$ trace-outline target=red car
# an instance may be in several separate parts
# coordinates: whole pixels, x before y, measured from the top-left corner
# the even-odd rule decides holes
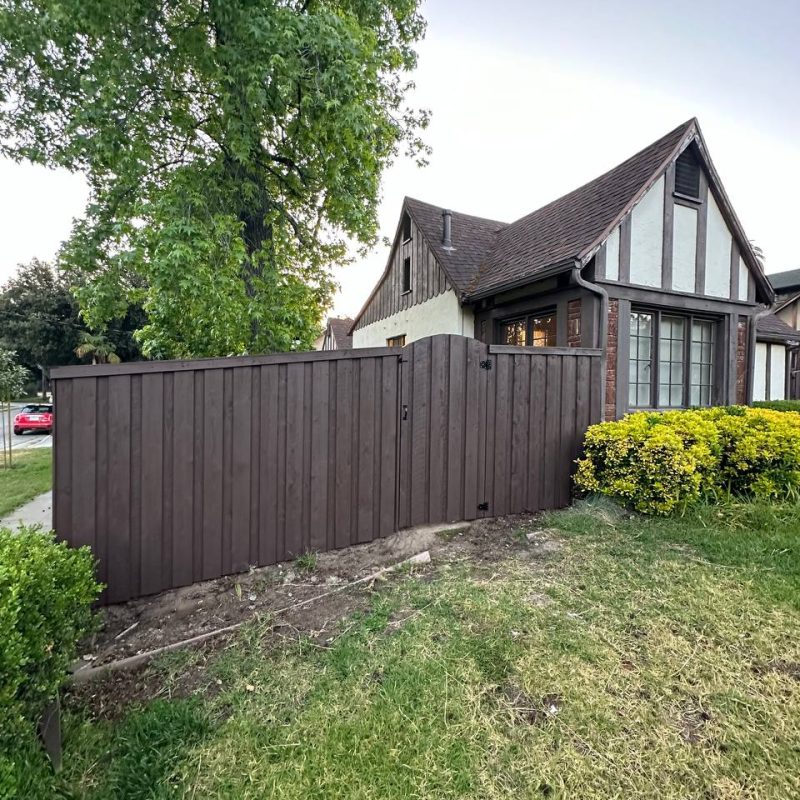
[[[23,407],[21,411],[14,417],[14,435],[20,435],[27,431],[31,431],[51,434],[53,423],[53,404],[31,404]]]

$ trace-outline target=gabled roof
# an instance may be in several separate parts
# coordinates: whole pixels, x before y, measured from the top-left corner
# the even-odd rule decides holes
[[[697,121],[693,118],[597,178],[511,224],[453,212],[453,252],[445,251],[441,244],[441,208],[407,197],[405,203],[452,282],[464,299],[476,299],[579,266],[585,266],[608,236],[684,149],[694,142],[700,159],[709,175],[709,186],[739,245],[741,254],[754,276],[762,299],[772,301],[773,291],[732,207],[709,155]]]
[[[460,293],[464,292],[473,280],[486,254],[494,244],[498,232],[509,226],[507,223],[452,211],[452,238],[454,249],[446,250],[442,244],[443,218],[443,208],[406,196],[404,206],[422,232],[428,244],[450,280]]]
[[[469,295],[481,295],[525,282],[561,265],[568,269],[603,241],[654,180],[678,154],[696,128],[692,118],[608,172],[515,222],[500,233],[477,278],[469,290]]]
[[[759,319],[757,326],[757,339],[768,341],[787,341],[800,343],[800,332],[793,328],[774,314],[769,314]]]
[[[346,317],[340,318],[328,318],[328,328],[332,337],[336,344],[336,349],[352,349],[352,336],[349,334],[354,323],[353,319]]]
[[[767,276],[771,284],[777,293],[786,293],[791,290],[800,289],[800,269],[791,270],[772,274]]]
[[[784,293],[780,293],[776,295],[775,305],[772,309],[776,312],[780,311],[792,303],[800,299],[800,291],[795,290]]]

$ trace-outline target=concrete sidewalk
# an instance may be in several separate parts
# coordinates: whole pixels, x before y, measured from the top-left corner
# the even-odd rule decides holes
[[[42,494],[20,507],[10,514],[0,520],[0,527],[15,528],[23,526],[41,525],[43,529],[48,530],[52,529],[52,490]]]

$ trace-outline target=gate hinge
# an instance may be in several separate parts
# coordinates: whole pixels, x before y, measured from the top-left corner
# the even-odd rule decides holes
[[[485,501],[478,504],[477,509],[480,511],[488,511],[489,509],[489,503]]]
[[[482,369],[491,370],[492,368],[492,361],[489,359],[485,360],[481,360],[479,364],[480,368]]]

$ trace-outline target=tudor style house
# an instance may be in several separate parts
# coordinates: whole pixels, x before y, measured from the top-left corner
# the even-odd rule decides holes
[[[603,175],[511,224],[467,215],[406,197],[387,267],[351,328],[354,347],[399,346],[435,333],[463,334],[491,344],[601,348],[605,360],[604,417],[609,420],[635,409],[663,409],[745,402],[752,398],[757,324],[773,302],[774,293],[733,209],[712,162],[696,119],[692,119]]]

